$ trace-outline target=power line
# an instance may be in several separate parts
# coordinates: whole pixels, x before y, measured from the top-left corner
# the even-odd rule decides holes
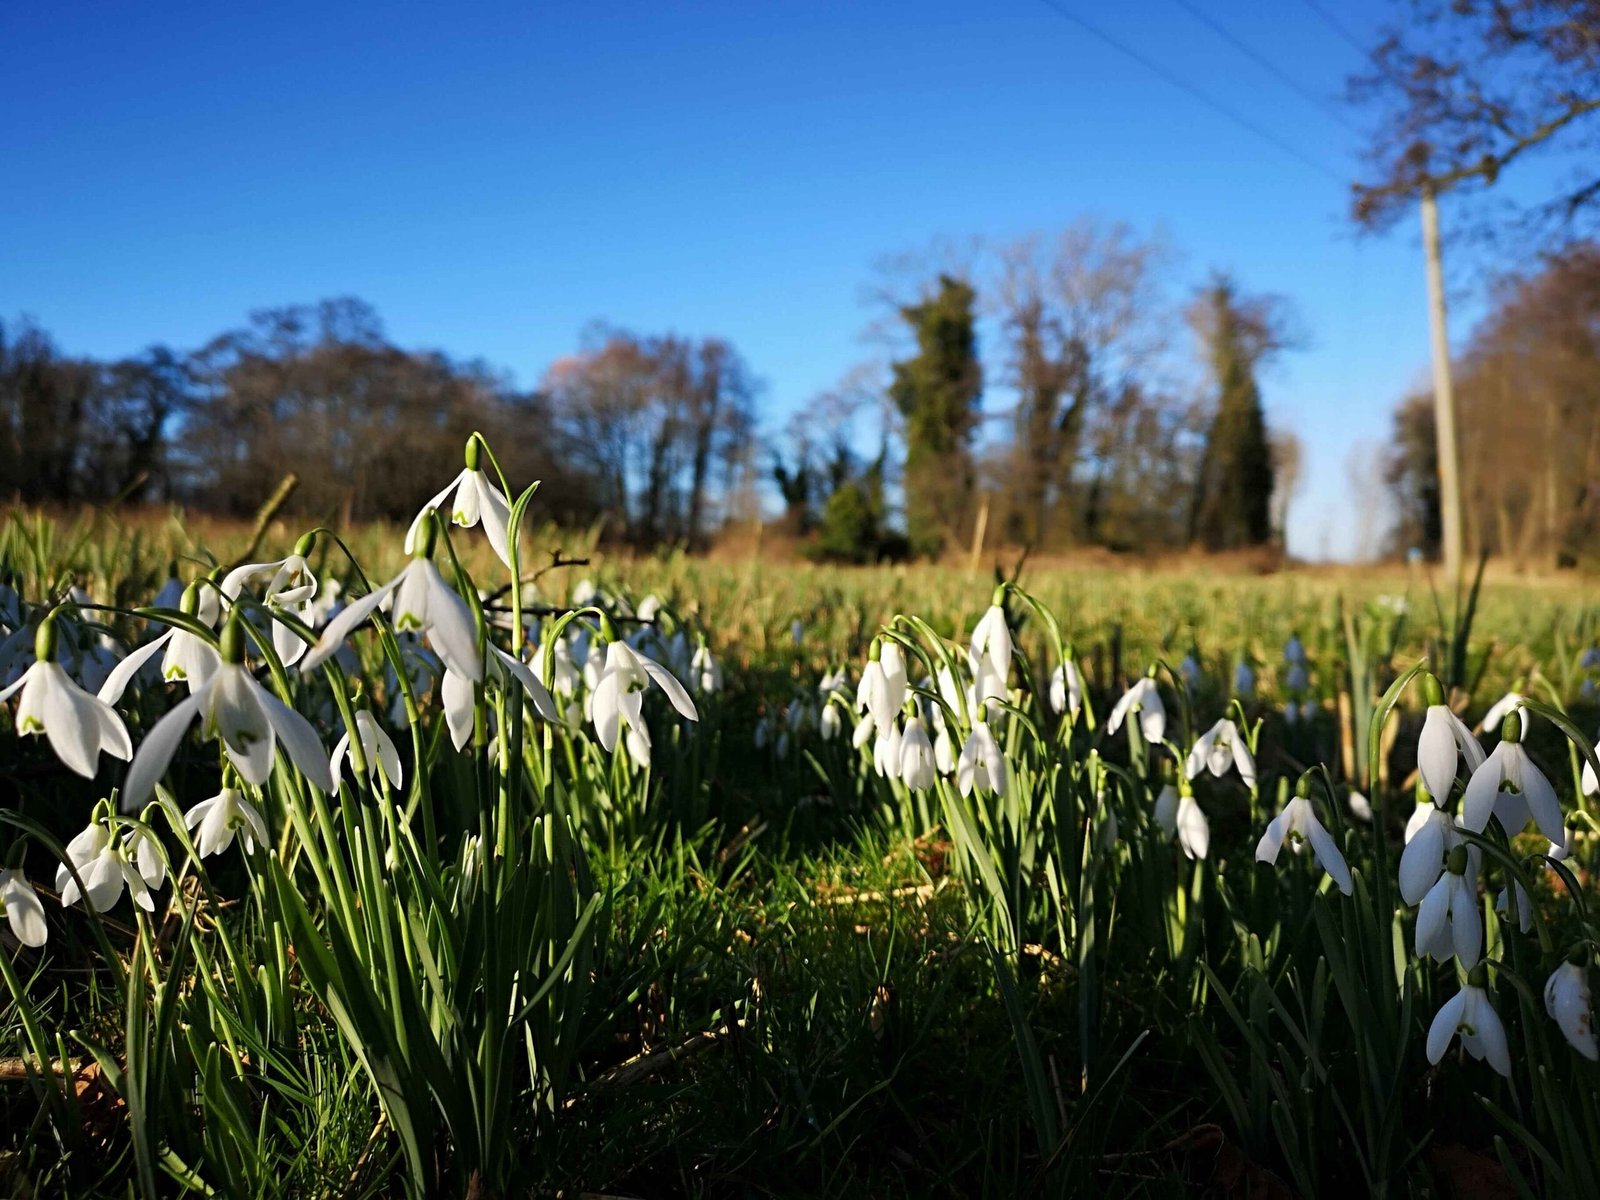
[[[1246,118],[1193,84],[1175,74],[1083,17],[1062,6],[1057,0],[1040,0],[1046,7],[1202,104],[1308,168],[1342,184],[1346,182],[1344,177],[1324,164],[1309,157],[1292,144]]]
[[[1364,44],[1337,18],[1316,0],[1301,0],[1304,5],[1323,20],[1334,32],[1355,50],[1364,57],[1372,58],[1371,48]]]
[[[1304,86],[1268,56],[1261,53],[1235,35],[1191,0],[1172,0],[1179,6],[1225,41],[1269,73],[1287,88],[1347,130],[1359,135],[1363,132],[1340,111],[1323,98]]]

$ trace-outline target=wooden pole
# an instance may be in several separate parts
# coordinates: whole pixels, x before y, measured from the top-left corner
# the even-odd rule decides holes
[[[1442,524],[1442,549],[1447,579],[1459,593],[1463,564],[1463,535],[1455,408],[1450,365],[1445,294],[1443,286],[1436,197],[1431,186],[1423,189],[1421,211],[1429,307],[1435,410],[1436,442]]]

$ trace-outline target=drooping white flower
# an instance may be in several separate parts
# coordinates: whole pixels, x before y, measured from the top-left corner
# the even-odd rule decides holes
[[[1478,962],[1482,950],[1483,928],[1477,901],[1476,875],[1464,846],[1452,852],[1452,859],[1447,868],[1427,892],[1418,909],[1415,934],[1416,953],[1442,963],[1455,956],[1467,970]]]
[[[397,749],[392,739],[367,710],[361,709],[355,712],[355,723],[370,781],[375,788],[381,783],[397,790],[403,784],[403,772]],[[349,730],[345,731],[337,742],[330,758],[330,771],[335,780],[339,778],[345,760],[349,754]]]
[[[831,741],[836,738],[842,728],[842,720],[838,705],[831,703],[827,703],[823,706],[819,720],[820,733],[823,741]]]
[[[1180,847],[1189,859],[1203,859],[1207,856],[1209,845],[1209,822],[1192,795],[1181,795],[1173,818]]]
[[[1158,825],[1169,838],[1177,834],[1177,814],[1179,803],[1179,794],[1177,788],[1168,781],[1158,794],[1154,806],[1154,818]]]
[[[1225,775],[1230,767],[1236,767],[1245,785],[1253,790],[1256,785],[1255,763],[1248,746],[1235,723],[1231,719],[1222,718],[1197,740],[1186,761],[1186,776],[1192,780],[1203,770],[1207,770],[1218,779]]]
[[[873,756],[874,771],[881,777],[892,779],[899,778],[901,763],[900,755],[902,736],[898,723],[892,722],[880,730],[874,741]]]
[[[247,584],[264,575],[271,576],[262,596],[262,601],[270,611],[288,613],[309,627],[315,620],[315,599],[319,584],[305,557],[297,552],[281,560],[241,565],[228,573],[219,585],[223,597],[231,603],[238,600]],[[306,653],[307,644],[288,624],[275,620],[271,624],[271,635],[275,651],[285,666],[292,666]]]
[[[949,777],[954,774],[957,764],[957,756],[953,739],[947,725],[941,719],[939,723],[933,747],[935,767],[941,776]]]
[[[14,935],[21,944],[36,948],[47,944],[48,930],[42,904],[35,890],[20,870],[0,870],[0,915],[6,918]]]
[[[1514,690],[1507,693],[1494,703],[1484,715],[1476,728],[1478,732],[1499,730],[1505,717],[1516,711],[1525,723],[1529,719],[1525,709],[1526,698],[1518,692]]]
[[[162,882],[164,871],[157,845],[149,833],[134,829],[118,839],[105,821],[96,819],[69,842],[66,848],[67,859],[83,884],[82,892],[67,865],[58,866],[55,881],[64,908],[84,898],[93,912],[104,912],[115,906],[125,887],[137,906],[153,913],[155,904],[149,890]]]
[[[1373,811],[1370,800],[1362,793],[1352,789],[1348,793],[1346,798],[1348,807],[1353,817],[1363,823],[1370,824],[1373,819]]]
[[[992,791],[1002,799],[1007,793],[1009,781],[1007,764],[997,742],[986,721],[981,717],[975,721],[971,732],[962,747],[957,761],[956,772],[958,788],[963,796],[970,795],[974,788]]]
[[[355,601],[329,621],[318,642],[299,664],[301,673],[310,672],[337,652],[354,629],[371,617],[381,603],[393,595],[391,614],[396,630],[422,632],[448,668],[473,683],[482,682],[484,668],[471,611],[459,595],[448,586],[430,559],[415,556],[393,580]]]
[[[227,851],[236,835],[241,835],[247,853],[254,853],[256,845],[268,845],[267,829],[261,814],[239,790],[226,786],[217,795],[201,801],[189,809],[184,818],[186,827],[195,833],[195,848],[202,858]]]
[[[987,664],[990,671],[999,678],[1003,687],[1009,676],[1013,651],[1013,642],[1003,606],[993,602],[973,630],[970,646],[970,653],[973,659]]]
[[[1309,797],[1296,794],[1269,824],[1258,844],[1255,855],[1257,861],[1275,864],[1286,840],[1297,854],[1303,841],[1309,842],[1317,862],[1347,896],[1353,891],[1353,880],[1346,862],[1336,842],[1320,822]]]
[[[1591,1022],[1591,997],[1586,966],[1568,960],[1555,969],[1547,981],[1544,990],[1544,1000],[1547,1013],[1558,1025],[1563,1035],[1572,1047],[1591,1061],[1600,1061],[1600,1049],[1597,1045]]]
[[[1473,970],[1466,985],[1440,1008],[1430,1026],[1426,1046],[1427,1058],[1435,1065],[1441,1061],[1451,1042],[1459,1034],[1462,1046],[1473,1058],[1484,1061],[1503,1076],[1509,1077],[1511,1072],[1510,1056],[1504,1026],[1493,1008],[1483,984],[1486,977],[1480,966]]]
[[[481,523],[492,548],[503,564],[510,567],[509,530],[510,506],[505,496],[481,469],[468,466],[422,507],[409,528],[404,543],[405,553],[414,554],[430,510],[449,514],[450,520],[459,527],[468,528]],[[587,603],[586,599],[576,602],[581,606]]]
[[[643,694],[652,681],[665,693],[676,710],[688,720],[698,721],[698,714],[693,701],[676,677],[655,661],[618,640],[607,644],[604,668],[593,692],[593,719],[597,735],[603,747],[609,752],[614,749],[619,732],[625,724],[630,731],[643,728]],[[638,759],[638,749],[648,748],[648,733],[629,739],[629,748]],[[634,745],[642,738],[642,746]]]
[[[919,718],[913,716],[907,720],[900,742],[900,758],[899,777],[910,789],[922,791],[933,786],[936,776],[936,766],[933,746]]]
[[[1468,830],[1481,834],[1492,814],[1510,836],[1514,836],[1525,827],[1530,814],[1548,839],[1556,841],[1564,837],[1564,825],[1561,807],[1552,785],[1528,755],[1519,740],[1508,737],[1500,742],[1473,774],[1467,785],[1462,805],[1462,824]]]
[[[697,690],[703,695],[715,694],[721,690],[723,679],[722,668],[705,643],[701,642],[694,652],[690,662],[690,675],[697,686]]]
[[[1418,905],[1439,879],[1449,853],[1463,841],[1456,825],[1447,813],[1431,801],[1418,805],[1407,827],[1405,845],[1399,866],[1398,879],[1401,894],[1407,905]]]
[[[174,627],[129,653],[109,674],[98,691],[98,698],[109,705],[117,704],[136,675],[158,652],[162,653],[161,676],[166,682],[184,681],[193,695],[211,678],[221,661],[215,647],[199,636],[180,627]]]
[[[1429,704],[1417,748],[1418,770],[1427,789],[1438,800],[1448,800],[1455,781],[1459,757],[1464,757],[1470,774],[1483,763],[1486,753],[1465,724],[1446,704]]]
[[[132,756],[132,745],[121,718],[110,705],[78,686],[55,660],[56,636],[53,619],[42,623],[36,638],[36,660],[15,683],[0,692],[0,703],[21,691],[13,725],[19,735],[44,735],[60,761],[80,776],[93,779],[101,752],[126,760]]]
[[[264,785],[271,773],[280,741],[288,759],[312,786],[325,793],[335,790],[329,760],[314,728],[306,719],[262,686],[239,660],[241,633],[233,623],[224,632],[224,661],[210,681],[199,692],[179,703],[151,729],[134,757],[122,793],[122,810],[131,812],[149,799],[192,722],[199,716],[204,737],[218,737],[241,777],[254,786]]]
[[[1052,711],[1058,715],[1066,713],[1074,720],[1082,707],[1082,685],[1079,673],[1074,663],[1069,659],[1057,666],[1050,677],[1049,700]]]
[[[1130,712],[1137,712],[1141,730],[1146,741],[1152,745],[1164,742],[1166,722],[1166,712],[1155,680],[1145,675],[1132,685],[1119,700],[1109,716],[1106,728],[1108,734],[1115,734]]]
[[[1594,766],[1585,758],[1582,772],[1581,783],[1583,794],[1591,796],[1600,794],[1600,780],[1596,776]],[[1600,740],[1597,740],[1594,748],[1597,756],[1600,756]]]
[[[1521,932],[1526,934],[1532,931],[1535,917],[1533,900],[1520,880],[1515,880],[1499,892],[1495,904],[1496,912],[1506,919],[1514,918]]]

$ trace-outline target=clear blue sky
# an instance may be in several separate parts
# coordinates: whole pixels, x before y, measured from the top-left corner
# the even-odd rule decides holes
[[[1270,420],[1295,429],[1308,450],[1307,481],[1291,516],[1291,549],[1308,557],[1348,554],[1359,536],[1346,467],[1353,444],[1382,439],[1395,397],[1425,376],[1427,349],[1421,262],[1412,225],[1382,239],[1358,239],[1345,215],[1358,138],[1232,48],[1173,0],[1062,1],[1335,173],[1315,172],[1195,101],[1034,0],[745,3],[262,4],[10,5],[0,20],[0,315],[33,314],[73,353],[119,356],[157,341],[190,348],[263,306],[355,293],[376,305],[397,343],[490,360],[530,386],[596,316],[635,328],[730,337],[766,381],[769,430],[868,354],[861,290],[877,257],[945,235],[1011,236],[1094,212],[1165,233],[1183,255],[1177,280],[1185,287],[1224,266],[1250,289],[1282,292],[1296,301],[1313,342],[1264,380]],[[1192,1],[1318,94],[1334,100],[1360,57],[1303,2]],[[1382,0],[1323,4],[1363,36],[1397,11]]]

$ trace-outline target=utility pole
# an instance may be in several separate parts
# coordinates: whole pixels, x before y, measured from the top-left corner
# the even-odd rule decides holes
[[[1446,304],[1442,276],[1436,197],[1432,185],[1424,185],[1421,200],[1421,212],[1429,307],[1435,411],[1436,443],[1442,524],[1442,546],[1446,577],[1458,592],[1462,578],[1463,538],[1455,411],[1446,323]]]

